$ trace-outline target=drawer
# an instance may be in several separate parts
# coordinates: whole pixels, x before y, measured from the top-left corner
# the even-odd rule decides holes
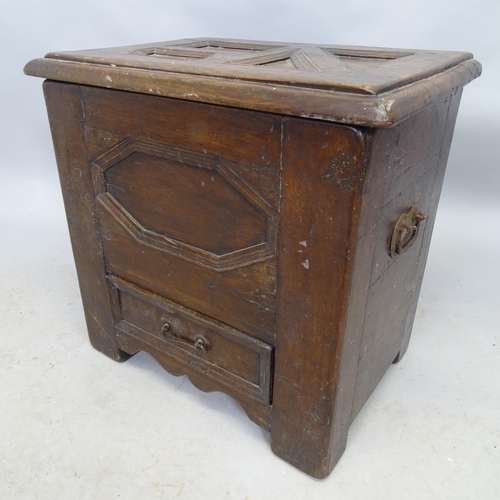
[[[270,403],[271,374],[272,368],[273,347],[253,337],[200,313],[166,299],[113,276],[108,276],[111,283],[116,308],[115,315],[115,327],[118,337],[122,334],[135,336],[143,343],[170,355],[194,369],[222,384],[266,403]]]

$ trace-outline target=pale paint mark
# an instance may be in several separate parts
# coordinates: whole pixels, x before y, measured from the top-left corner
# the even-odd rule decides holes
[[[392,105],[394,104],[395,100],[383,99],[382,98],[378,105],[374,110],[376,115],[374,120],[381,122],[386,121],[388,117],[388,113],[392,112],[391,111]]]
[[[307,247],[307,243],[304,239],[304,241],[300,241],[299,244],[305,247]]]
[[[305,261],[300,264],[306,269],[309,269],[310,265],[309,267],[309,261],[307,258]]]
[[[112,80],[111,76],[107,75],[106,77],[106,81],[112,82]]]

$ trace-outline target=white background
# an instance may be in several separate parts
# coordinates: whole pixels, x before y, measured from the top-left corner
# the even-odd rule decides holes
[[[497,0],[335,1],[128,1],[21,0],[3,5],[0,17],[1,82],[0,86],[0,498],[5,499],[147,499],[151,498],[220,499],[476,499],[500,499],[500,170],[499,166],[500,120],[500,4]],[[87,340],[39,78],[24,77],[22,67],[29,60],[51,51],[104,47],[204,36],[302,42],[471,51],[483,65],[484,75],[465,87],[412,340],[407,356],[387,374],[351,428],[347,450],[328,480],[315,481],[275,457],[268,448],[269,435],[255,426],[231,399],[219,393],[205,394],[194,389],[187,379],[168,376],[151,357],[141,353],[120,366],[92,349]]]

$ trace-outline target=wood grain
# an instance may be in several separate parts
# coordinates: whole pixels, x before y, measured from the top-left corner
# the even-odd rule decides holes
[[[103,249],[99,225],[96,215],[95,199],[91,172],[87,153],[80,90],[79,86],[53,82],[45,82],[43,87],[60,178],[71,241],[78,277],[88,331],[91,343],[94,347],[113,359],[120,361],[127,359],[129,355],[118,348],[113,332],[110,302],[105,274]]]
[[[119,308],[116,312],[116,329],[119,343],[120,333],[125,331],[162,350],[171,353],[199,371],[227,386],[236,388],[248,395],[266,403],[270,402],[270,382],[273,347],[200,313],[187,308],[114,277],[109,278],[117,289]],[[196,344],[197,339],[202,339],[205,350],[197,349]],[[164,330],[167,323],[169,330]]]
[[[429,51],[284,43],[252,42],[235,40],[192,39],[125,47],[49,54],[44,58],[31,61],[24,69],[27,74],[99,87],[215,104],[373,127],[389,127],[404,120],[424,107],[445,97],[480,75],[482,66],[466,52]]]
[[[107,190],[129,214],[145,228],[155,232],[175,239],[217,255],[222,255],[266,242],[267,221],[265,215],[247,200],[216,172],[194,166],[174,162],[142,153],[134,153],[106,172]]]
[[[98,210],[99,218],[103,227],[103,242],[106,260],[106,268],[108,272],[168,298],[174,301],[200,311],[266,341],[274,343],[274,332],[276,263],[274,259],[224,273],[208,269],[153,248],[145,246],[133,240],[120,223],[99,205]]]
[[[367,168],[378,170],[382,173],[372,179],[367,178],[365,190],[378,190],[378,219],[367,234],[371,242],[371,269],[368,277],[364,277],[362,282],[356,284],[356,289],[364,287],[367,291],[362,338],[359,350],[359,357],[352,411],[352,419],[356,416],[393,361],[401,359],[408,344],[423,276],[422,270],[427,258],[430,239],[437,209],[437,199],[435,192],[439,192],[443,179],[445,165],[454,124],[453,111],[450,107],[451,97],[423,110],[379,138],[378,131],[374,137],[374,146],[382,142],[389,153],[381,167],[371,162]],[[427,214],[427,218],[422,224],[414,244],[405,254],[392,258],[388,253],[389,244],[395,222],[415,202]],[[368,206],[362,213],[362,220],[366,217],[372,219],[372,207]],[[362,223],[363,230],[371,225]],[[404,164],[404,175],[399,171]]]
[[[348,303],[347,298],[350,286],[351,256],[355,250],[357,222],[362,186],[365,145],[364,135],[352,128],[298,119],[284,119],[283,186],[279,233],[276,358],[271,436],[271,447],[276,454],[312,476],[320,478],[327,476],[344,449],[347,437],[347,428],[337,428],[332,412],[339,393],[338,364],[343,345]]]
[[[217,155],[237,162],[241,161],[258,165],[264,165],[279,170],[280,158],[281,120],[279,116],[166,98],[87,87],[82,87],[82,96],[86,127],[131,137],[136,137],[206,153]]]

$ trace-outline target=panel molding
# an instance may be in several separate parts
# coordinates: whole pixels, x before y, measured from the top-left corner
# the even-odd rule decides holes
[[[181,148],[153,141],[128,137],[105,152],[92,161],[93,180],[97,203],[119,222],[137,242],[202,266],[221,272],[232,270],[274,258],[276,254],[277,222],[277,212],[254,189],[231,168],[230,162],[214,155]],[[221,255],[216,254],[190,244],[146,228],[138,221],[107,191],[106,180],[106,171],[134,153],[142,153],[156,156],[180,163],[216,172],[247,201],[263,215],[266,221],[266,234],[264,242]]]

